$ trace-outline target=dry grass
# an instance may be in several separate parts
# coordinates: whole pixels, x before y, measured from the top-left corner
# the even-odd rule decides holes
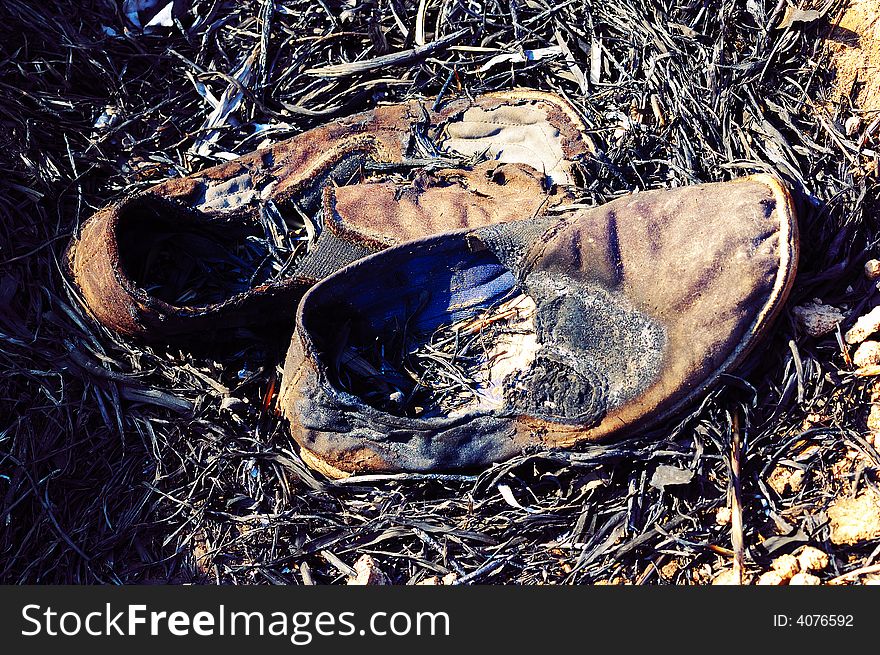
[[[765,568],[768,557],[810,542],[833,554],[828,578],[876,563],[877,541],[848,546],[831,544],[824,510],[834,498],[877,483],[878,451],[863,438],[864,383],[850,374],[833,335],[817,340],[797,334],[787,313],[749,371],[729,378],[681,423],[632,440],[573,453],[532,453],[474,475],[403,477],[332,484],[303,467],[271,405],[287,334],[242,334],[242,345],[155,349],[119,339],[89,320],[64,277],[61,255],[69,237],[90,212],[130,189],[189,172],[386,99],[530,86],[566,94],[582,113],[598,155],[582,162],[582,201],[594,204],[637,189],[731,178],[756,169],[783,174],[799,194],[804,256],[792,304],[817,297],[846,309],[849,322],[878,297],[876,288],[861,278],[861,266],[877,245],[877,164],[841,126],[858,107],[825,101],[829,82],[817,23],[775,30],[783,3],[641,1],[428,0],[422,22],[415,1],[197,0],[181,3],[177,24],[148,34],[129,28],[113,0],[4,0],[0,15],[0,478],[0,580],[11,583],[135,583],[158,582],[282,583],[337,582],[360,553],[370,553],[395,583],[453,572],[468,582],[541,583],[640,582],[704,583],[732,562],[730,527],[716,522],[718,509],[728,506],[732,417],[740,414],[744,566],[748,572]],[[779,462],[806,470],[799,490],[773,491],[767,482]],[[500,62],[480,72],[497,54],[556,46],[563,54],[524,63]],[[234,112],[213,121],[205,89],[218,99],[243,92]],[[693,471],[691,483],[665,486],[655,475],[660,465]],[[246,59],[252,72],[232,82]]]

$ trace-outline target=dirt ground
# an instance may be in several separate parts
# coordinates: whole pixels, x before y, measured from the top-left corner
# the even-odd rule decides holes
[[[828,35],[828,46],[831,63],[836,75],[836,86],[839,95],[853,98],[854,107],[868,116],[880,111],[880,3],[876,0],[850,0],[846,8],[841,14],[838,22],[830,28]]]

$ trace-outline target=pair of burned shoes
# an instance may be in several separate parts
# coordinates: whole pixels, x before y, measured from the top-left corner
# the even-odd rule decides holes
[[[285,363],[279,402],[305,462],[334,478],[356,472],[452,470],[499,462],[535,445],[558,448],[629,434],[669,417],[702,393],[720,374],[736,366],[768,328],[787,296],[797,261],[796,221],[788,190],[773,177],[757,174],[734,181],[639,193],[588,210],[572,205],[573,163],[588,151],[576,112],[558,96],[522,90],[451,101],[437,109],[424,100],[384,106],[312,130],[229,163],[131,195],[91,216],[67,251],[71,273],[90,312],[117,332],[156,341],[292,316],[295,330]]]

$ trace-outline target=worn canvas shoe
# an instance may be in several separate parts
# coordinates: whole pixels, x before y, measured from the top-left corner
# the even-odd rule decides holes
[[[268,148],[185,178],[172,179],[101,210],[87,221],[68,249],[68,266],[88,308],[100,322],[121,333],[156,340],[210,330],[255,324],[291,315],[301,294],[318,280],[353,261],[404,240],[459,228],[475,227],[529,217],[568,197],[555,189],[572,181],[574,161],[586,152],[582,125],[570,105],[552,94],[521,90],[452,101],[435,111],[430,101],[414,101],[381,107],[324,125]]]
[[[447,470],[481,466],[506,459],[534,446],[561,448],[632,433],[670,416],[704,392],[720,374],[737,366],[768,329],[790,290],[798,257],[797,230],[791,196],[779,181],[765,174],[732,181],[632,194],[600,207],[479,228],[457,230],[406,243],[355,262],[318,283],[302,298],[296,318],[296,331],[287,356],[279,402],[307,463],[333,477],[362,472]]]

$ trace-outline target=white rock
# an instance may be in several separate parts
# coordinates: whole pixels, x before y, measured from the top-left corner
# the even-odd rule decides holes
[[[859,368],[872,365],[880,364],[880,342],[872,340],[866,340],[859,345],[852,357],[853,364]]]
[[[798,573],[800,569],[800,565],[796,557],[790,554],[785,554],[775,559],[771,565],[772,570],[778,573],[783,580],[790,580],[794,575]]]
[[[756,581],[756,585],[765,586],[777,586],[782,585],[786,582],[779,573],[775,571],[769,571],[762,574]]]
[[[796,470],[784,465],[777,465],[766,479],[767,484],[779,495],[784,496],[792,491],[796,491],[792,483],[792,478]],[[803,480],[802,476],[799,481],[801,484]]]
[[[353,567],[356,572],[356,577],[349,578],[347,585],[386,585],[390,583],[384,573],[379,569],[376,563],[370,555],[364,553],[356,562]]]
[[[738,585],[739,581],[733,570],[734,569],[727,569],[716,575],[712,581],[712,585]]]
[[[845,336],[845,341],[849,344],[853,345],[862,342],[872,334],[880,330],[880,305],[866,314],[858,318],[856,322],[850,330],[848,330]]]
[[[869,489],[854,498],[843,497],[836,499],[827,512],[830,522],[830,539],[832,543],[839,545],[855,545],[880,538],[880,495]]]
[[[797,556],[801,571],[805,572],[814,571],[820,571],[825,569],[829,563],[829,557],[827,553],[813,546],[806,546]]]
[[[844,124],[845,131],[848,136],[853,136],[860,130],[862,122],[860,116],[851,116],[847,118]]]
[[[810,573],[801,572],[796,574],[790,579],[789,584],[791,586],[813,586],[821,584],[821,580],[816,576]]]
[[[869,436],[876,437],[877,434],[880,434],[880,382],[875,380],[869,388],[869,397],[870,407],[868,416],[866,422],[866,426],[870,432]]]
[[[441,581],[443,585],[454,585],[458,578],[458,576],[455,572],[451,572],[445,575],[444,575]]]
[[[872,281],[880,278],[880,260],[875,259],[871,259],[866,262],[864,269],[865,274],[866,278]]]

